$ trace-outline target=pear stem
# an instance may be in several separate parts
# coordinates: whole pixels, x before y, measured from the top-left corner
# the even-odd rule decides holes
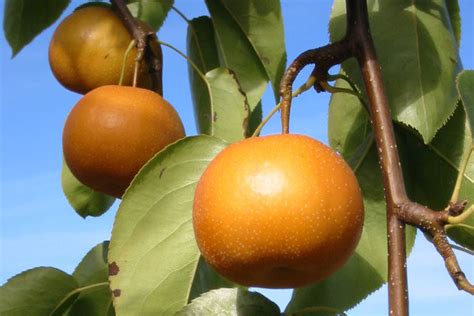
[[[163,96],[163,82],[162,78],[163,64],[163,60],[162,51],[160,45],[150,45],[151,41],[158,40],[156,35],[152,30],[144,28],[144,25],[134,18],[127,6],[125,0],[111,0],[112,8],[116,10],[117,15],[121,20],[131,35],[136,40],[137,50],[137,58],[136,62],[140,63],[144,58],[149,68],[149,73],[152,79],[152,90],[153,90]],[[133,77],[136,77],[138,71],[136,69]],[[134,82],[136,82],[136,78],[134,78]]]

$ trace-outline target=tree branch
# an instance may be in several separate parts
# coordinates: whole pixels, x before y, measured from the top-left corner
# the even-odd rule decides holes
[[[152,79],[152,89],[163,96],[162,77],[163,59],[161,47],[156,41],[157,39],[156,33],[146,24],[141,22],[133,17],[124,0],[111,0],[112,6],[116,10],[117,14],[137,43],[137,54],[136,61],[141,62],[144,58],[149,68],[149,73]]]
[[[322,47],[308,50],[299,55],[290,65],[286,71],[280,83],[280,94],[282,98],[281,106],[282,128],[283,133],[289,133],[289,120],[292,97],[292,89],[294,81],[301,70],[308,64],[316,64],[312,74],[316,79],[315,87],[317,91],[324,91],[319,82],[327,80],[328,74],[328,70],[333,66],[341,63],[345,60],[351,57],[351,51],[349,47],[349,42],[345,40],[340,41]]]
[[[408,315],[408,292],[406,268],[406,254],[405,223],[398,218],[397,211],[399,205],[408,202],[394,131],[381,73],[370,31],[367,8],[365,0],[346,0],[348,16],[348,30],[350,39],[354,41],[356,57],[360,66],[369,101],[369,106],[371,118],[385,189],[387,213],[388,279],[389,301],[389,315]]]

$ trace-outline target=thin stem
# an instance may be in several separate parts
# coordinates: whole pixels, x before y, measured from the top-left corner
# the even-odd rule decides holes
[[[351,51],[348,43],[345,39],[322,47],[306,51],[299,55],[290,65],[282,78],[280,85],[280,95],[282,99],[281,113],[282,125],[282,133],[289,133],[289,124],[292,95],[292,88],[294,80],[302,69],[309,64],[316,64],[312,74],[317,79],[316,84],[320,81],[326,80],[327,76],[327,72],[332,66],[342,62],[351,56]]]
[[[124,54],[121,71],[120,77],[118,85],[120,86],[124,83],[123,82],[125,71],[126,66],[128,58],[128,57],[131,51],[136,44],[136,40],[132,40],[129,45],[127,49]]]
[[[357,96],[360,102],[366,110],[368,113],[369,109],[368,106],[362,94],[357,88],[356,86],[349,77],[343,74],[338,74],[334,75],[328,75],[327,81],[331,81],[338,80],[338,79],[343,80],[348,83],[351,88],[356,94],[353,95]]]
[[[447,222],[454,225],[456,224],[460,224],[466,221],[474,212],[474,205],[471,205],[470,207],[459,215],[455,216],[448,216]]]
[[[70,300],[73,296],[77,294],[85,291],[102,287],[107,286],[110,284],[107,282],[100,282],[102,283],[97,283],[90,285],[78,288],[75,289],[67,294],[59,303],[51,314],[51,316],[55,316],[56,314],[61,315],[63,305]]]
[[[361,94],[351,89],[336,87],[330,85],[326,82],[324,81],[322,81],[319,83],[323,89],[331,93],[345,93],[350,94],[357,97],[360,101],[363,105],[364,103],[363,98]]]
[[[133,83],[133,87],[136,87],[137,85],[138,75],[140,63],[140,59],[137,55],[137,59],[135,61],[134,66]]]
[[[172,45],[165,42],[159,41],[157,42],[162,45],[170,48],[173,50],[186,60],[193,68],[198,74],[201,79],[208,85],[208,82],[205,76],[201,71],[197,65],[185,54],[178,49],[176,48]],[[209,92],[210,94],[210,89]]]
[[[205,84],[209,94],[209,96],[211,100],[211,107],[213,106],[212,97],[212,91],[209,82],[205,76],[201,71],[199,68],[188,56],[172,45],[165,42],[159,41],[157,42],[162,45],[170,48],[177,53],[187,61],[196,72],[201,79]],[[210,134],[213,135],[213,129]],[[212,109],[211,113],[215,112]]]
[[[474,251],[471,250],[460,246],[455,244],[449,244],[451,248],[454,248],[452,249],[457,250],[465,253],[472,256],[473,254],[474,256]]]
[[[137,58],[140,62],[145,58],[147,64],[150,70],[149,73],[152,77],[152,89],[163,96],[162,77],[163,57],[161,51],[161,47],[154,47],[151,42],[156,39],[156,33],[145,23],[139,23],[139,21],[133,17],[124,0],[111,0],[112,6],[116,11],[118,16],[121,20],[132,36],[136,40],[137,52]]]
[[[316,81],[316,77],[315,77],[311,75],[305,83],[300,86],[297,90],[292,93],[292,97],[294,98],[299,96],[300,95],[304,92],[308,90],[312,87],[313,87]]]
[[[269,113],[261,122],[255,130],[251,137],[255,137],[259,135],[261,131],[266,124],[273,116],[276,112],[281,109],[282,102],[279,102]],[[315,76],[310,76],[306,82],[302,85],[294,92],[292,93],[292,97],[295,98],[302,94],[304,92],[310,89],[314,84],[316,80]]]
[[[343,74],[337,74],[333,75],[329,74],[327,78],[328,81],[334,81],[339,79],[347,82],[353,90],[359,93],[360,93],[356,86],[349,77]]]
[[[171,9],[176,12],[179,16],[189,24],[190,22],[190,20],[178,9],[174,6],[172,6]]]
[[[459,172],[457,178],[456,182],[451,199],[450,198],[451,203],[456,203],[458,200],[461,187],[465,172],[472,153],[474,149],[474,147],[472,143],[467,153],[465,154],[461,163]]]
[[[261,131],[265,125],[271,118],[274,114],[280,110],[281,106],[282,103],[280,102],[273,108],[261,122],[255,130],[251,137],[254,137],[259,136]]]

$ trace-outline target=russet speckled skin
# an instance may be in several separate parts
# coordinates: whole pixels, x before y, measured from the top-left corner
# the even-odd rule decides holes
[[[304,286],[325,278],[342,266],[352,254],[361,236],[364,217],[363,201],[357,180],[349,166],[337,153],[323,144],[307,136],[288,134],[250,138],[231,145],[222,151],[211,163],[198,183],[194,200],[193,221],[197,243],[206,261],[225,277],[241,285],[275,288],[291,288]]]
[[[70,113],[66,121],[63,133],[63,151],[66,162],[71,171],[79,181],[97,191],[117,197],[121,197],[133,178],[142,166],[158,152],[169,144],[185,136],[183,125],[175,109],[159,95],[149,90],[122,86],[103,86],[88,93],[77,103]]]
[[[56,78],[63,86],[72,91],[84,94],[99,86],[119,84],[124,55],[133,38],[116,14],[110,8],[102,6],[92,6],[79,9],[67,17],[59,24],[52,37],[49,49],[49,61],[51,69]],[[123,85],[132,86],[134,66],[137,51],[134,47],[130,52],[125,67]],[[138,77],[138,86],[147,88],[151,87],[151,80],[144,63],[141,63]]]

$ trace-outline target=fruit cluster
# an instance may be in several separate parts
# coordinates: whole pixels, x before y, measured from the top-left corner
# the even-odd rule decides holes
[[[175,109],[158,94],[143,88],[150,88],[151,80],[146,64],[142,62],[138,66],[137,87],[132,87],[137,50],[134,46],[126,57],[126,52],[132,40],[131,35],[112,9],[105,5],[92,5],[80,8],[62,21],[55,31],[50,44],[49,55],[50,66],[57,80],[66,88],[84,95],[71,111],[66,121],[63,134],[63,151],[65,160],[72,173],[79,181],[97,191],[120,198],[141,167],[158,152],[171,143],[185,136],[183,125]],[[121,75],[123,85],[118,85]]]
[[[324,279],[342,266],[352,254],[361,236],[364,216],[363,200],[356,178],[351,169],[339,155],[327,146],[307,136],[286,134],[251,138],[230,145],[211,162],[198,183],[194,199],[193,222],[196,241],[205,260],[225,277],[241,285],[277,288],[300,287]],[[137,51],[133,49],[127,59],[123,57],[133,38],[109,6],[91,6],[77,10],[59,25],[51,41],[49,56],[51,68],[58,81],[73,92],[86,93],[69,114],[63,131],[63,145],[65,161],[78,180],[97,191],[116,197],[121,197],[140,168],[161,149],[184,136],[184,128],[174,108],[159,95],[147,89],[127,86],[133,82],[134,69],[138,69],[138,85],[147,88],[151,82],[145,64],[134,67]],[[122,74],[123,86],[115,85]]]

